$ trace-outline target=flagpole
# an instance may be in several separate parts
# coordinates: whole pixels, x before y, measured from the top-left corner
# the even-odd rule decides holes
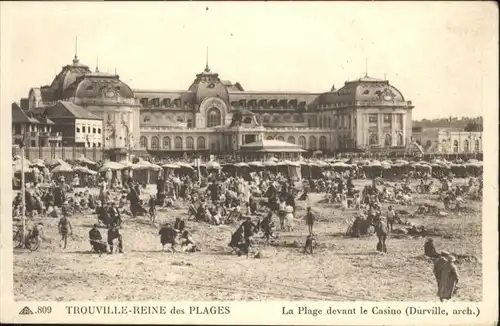
[[[21,209],[22,231],[22,242],[21,246],[24,247],[24,243],[26,235],[25,210],[25,185],[24,164],[24,154],[25,156],[24,144],[22,144],[21,147],[21,199],[22,197],[21,204]]]

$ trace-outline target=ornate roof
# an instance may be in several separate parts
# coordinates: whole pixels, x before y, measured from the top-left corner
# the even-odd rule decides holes
[[[82,99],[99,99],[103,98],[108,99],[119,98],[126,99],[130,99],[134,98],[134,94],[131,88],[120,80],[118,75],[113,75],[105,73],[96,72],[86,74],[78,79],[78,84],[74,93],[74,97]]]
[[[207,65],[203,72],[197,74],[195,79],[191,86],[189,87],[189,91],[193,92],[197,103],[200,104],[205,98],[212,97],[217,97],[227,102],[229,101],[229,95],[225,85],[221,81],[217,73],[212,73]]]
[[[389,84],[389,81],[366,76],[357,80],[345,82],[345,85],[341,88],[337,90],[323,93],[318,104],[328,105],[333,104],[352,105],[356,102],[372,102],[376,104],[392,104],[405,102],[403,94],[395,87]]]
[[[50,86],[50,93],[53,98],[51,100],[55,101],[55,100],[67,98],[72,96],[68,96],[73,92],[75,87],[76,87],[75,83],[78,78],[83,76],[87,73],[92,73],[88,66],[80,64],[79,60],[75,54],[75,57],[72,64],[64,66],[61,71],[54,79]]]
[[[76,54],[72,64],[64,66],[59,74],[55,78],[50,86],[44,86],[40,89],[43,101],[52,102],[73,98],[84,99],[100,99],[105,98],[108,100],[114,98],[129,99],[133,99],[134,95],[132,89],[127,85],[119,80],[119,76],[99,72],[96,68],[96,72],[92,72],[87,65],[80,64]]]

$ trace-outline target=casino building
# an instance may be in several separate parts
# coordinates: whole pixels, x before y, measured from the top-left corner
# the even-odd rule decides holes
[[[161,156],[176,152],[193,152],[228,153],[237,151],[242,145],[267,139],[273,139],[296,144],[309,151],[320,150],[324,152],[403,148],[410,142],[412,129],[412,105],[398,89],[385,80],[368,77],[346,82],[339,90],[332,86],[330,91],[313,93],[297,92],[248,91],[238,82],[234,83],[222,79],[206,65],[205,69],[196,75],[191,85],[184,91],[134,89],[122,82],[118,75],[99,72],[98,67],[93,71],[86,65],[81,64],[76,54],[72,64],[64,66],[51,85],[30,89],[28,98],[20,100],[22,109],[42,113],[50,118],[54,107],[61,106],[87,110],[91,116],[101,120],[102,126],[86,126],[87,133],[95,132],[92,143],[83,141],[82,146],[101,147],[105,150],[118,153],[133,150],[141,150]],[[85,124],[88,120],[80,119],[70,127],[78,129],[78,122]]]

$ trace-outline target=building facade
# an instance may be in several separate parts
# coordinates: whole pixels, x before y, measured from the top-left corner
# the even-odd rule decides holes
[[[425,153],[432,154],[456,154],[481,153],[483,150],[482,144],[483,132],[479,131],[466,131],[443,128],[433,128],[415,127],[413,130],[413,139],[422,146]]]
[[[91,147],[101,144],[104,149],[114,151],[140,149],[160,155],[176,152],[235,152],[244,144],[266,139],[274,139],[296,144],[307,150],[328,152],[378,148],[404,148],[412,137],[412,103],[404,98],[403,94],[386,80],[377,79],[366,76],[357,80],[347,82],[338,90],[333,87],[329,92],[294,92],[246,91],[241,84],[223,80],[206,65],[205,69],[196,75],[190,87],[181,91],[132,89],[121,81],[118,76],[99,72],[98,67],[93,73],[87,66],[80,64],[76,54],[73,63],[65,66],[50,85],[31,89],[28,98],[20,100],[26,102],[29,110],[61,105],[85,110],[102,121],[102,127],[79,120],[75,122],[75,140],[80,143],[88,140],[88,130],[102,130],[91,134]]]
[[[19,145],[23,142],[25,146],[36,147],[51,147],[60,146],[62,141],[62,135],[53,129],[56,125],[54,121],[42,114],[38,114],[24,110],[14,102],[12,105],[12,143],[15,145]]]

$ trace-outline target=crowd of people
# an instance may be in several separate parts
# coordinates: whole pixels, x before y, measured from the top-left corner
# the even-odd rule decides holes
[[[146,191],[146,184],[135,181],[125,171],[120,178],[115,177],[121,172],[105,171],[94,181],[98,189],[97,195],[90,187],[81,188],[79,180],[67,182],[64,177],[55,178],[43,168],[32,187],[27,187],[24,194],[26,215],[35,219],[41,216],[59,218],[58,231],[61,236],[61,247],[65,249],[73,229],[71,218],[85,214],[95,214],[96,222],[88,232],[91,250],[99,254],[123,253],[125,240],[120,232],[124,219],[148,218],[152,226],[159,222],[158,234],[163,251],[176,252],[194,252],[202,250],[202,246],[193,239],[190,229],[191,223],[205,223],[217,226],[221,224],[235,226],[228,245],[238,256],[250,254],[254,245],[263,239],[264,244],[277,238],[280,232],[291,232],[301,220],[308,229],[303,248],[303,254],[313,254],[317,236],[314,232],[316,217],[311,207],[307,207],[305,216],[297,216],[296,201],[308,201],[310,193],[324,193],[324,202],[329,204],[338,203],[342,210],[352,209],[355,213],[349,224],[347,236],[359,237],[376,233],[378,239],[376,250],[382,253],[388,253],[386,241],[389,234],[395,231],[395,225],[408,223],[401,218],[409,212],[394,209],[395,205],[412,207],[414,194],[439,194],[445,211],[459,210],[464,204],[464,197],[482,193],[482,177],[470,177],[467,186],[453,184],[453,175],[446,175],[437,180],[429,173],[405,175],[399,182],[389,183],[381,178],[374,178],[369,186],[360,189],[355,186],[353,180],[367,177],[361,168],[341,171],[325,170],[319,178],[306,177],[297,179],[270,169],[263,169],[240,176],[220,171],[208,171],[207,175],[199,176],[195,173],[185,174],[162,170],[156,180],[156,191],[153,195]],[[451,254],[432,252],[426,242],[425,253],[436,261],[435,275],[439,285],[447,288],[439,298],[450,299],[449,282],[443,280],[445,274],[459,281]],[[185,218],[178,217],[174,223],[157,221],[157,210],[171,207],[181,202],[187,207]],[[22,195],[18,192],[13,203],[13,216],[19,216],[22,208]],[[434,213],[441,211],[434,205],[419,206],[415,214]],[[33,227],[32,235],[43,238],[43,223],[38,223]],[[100,230],[104,226],[107,230],[107,237],[105,242]],[[419,178],[417,187],[412,186],[415,176]],[[388,204],[386,210],[382,204]]]

